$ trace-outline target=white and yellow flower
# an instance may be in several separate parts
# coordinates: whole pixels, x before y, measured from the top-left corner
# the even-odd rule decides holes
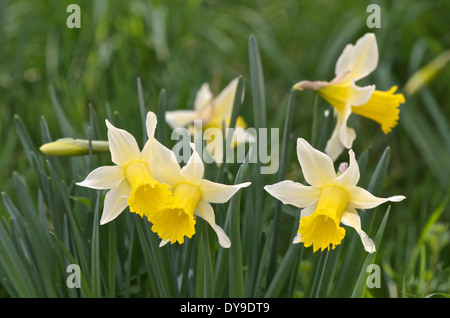
[[[213,128],[218,129],[222,131],[223,127],[229,128],[238,82],[238,78],[234,78],[216,97],[213,96],[208,83],[204,83],[198,92],[194,101],[194,110],[183,110],[167,111],[165,114],[166,121],[172,129],[187,127],[194,131],[195,128],[194,121],[201,121],[203,131]],[[233,133],[231,148],[241,143],[253,142],[256,138],[246,130],[247,126],[242,116],[238,116]],[[214,147],[212,143],[206,146],[216,163],[220,163],[224,160],[223,155],[223,149],[219,147]],[[214,136],[205,136],[207,138],[213,140]]]
[[[374,33],[367,33],[354,44],[348,44],[338,59],[335,68],[335,77],[331,82],[321,81],[302,81],[294,85],[294,89],[301,90],[313,90],[334,107],[334,113],[337,118],[337,123],[331,137],[326,146],[325,152],[335,161],[345,148],[350,149],[356,137],[355,131],[347,126],[348,117],[353,113],[366,117],[379,123],[384,133],[390,132],[392,128],[396,126],[399,118],[399,104],[405,102],[404,95],[395,93],[398,87],[394,86],[386,91],[375,90],[375,85],[368,85],[361,88],[354,83],[365,77],[374,71],[378,63],[378,49]]]
[[[116,128],[106,119],[106,123],[108,130],[108,141],[111,154],[111,161],[116,164],[112,166],[102,166],[94,170],[83,181],[76,184],[80,186],[96,189],[105,189],[109,190],[106,195],[104,201],[104,207],[100,223],[104,224],[109,222],[116,218],[128,205],[131,212],[137,213],[142,217],[158,209],[167,205],[172,199],[172,194],[169,185],[158,182],[151,173],[148,164],[148,159],[150,150],[151,142],[154,138],[154,134],[157,121],[155,113],[149,112],[146,118],[146,126],[149,139],[141,152],[135,139],[131,134],[124,130]]]
[[[152,154],[149,157],[149,164],[151,172],[157,180],[166,184],[170,185],[173,192],[173,201],[165,207],[155,211],[148,216],[148,220],[153,224],[152,229],[162,239],[161,246],[169,242],[173,243],[177,242],[181,244],[184,242],[184,237],[191,238],[195,233],[196,216],[198,216],[206,220],[216,233],[218,237],[219,243],[222,247],[228,248],[231,243],[228,237],[220,226],[216,224],[214,210],[210,203],[225,203],[241,188],[249,186],[250,182],[233,185],[227,185],[213,182],[203,178],[204,172],[204,166],[199,155],[192,145],[193,153],[186,165],[181,168],[173,152],[154,139],[151,143]]]
[[[388,201],[397,202],[402,201],[405,197],[401,195],[384,198],[377,197],[357,185],[360,177],[359,168],[353,150],[349,150],[350,163],[348,167],[343,173],[335,172],[332,159],[325,154],[315,149],[300,137],[297,141],[297,154],[304,177],[309,186],[287,180],[271,185],[264,186],[266,191],[285,204],[290,204],[302,209],[300,213],[300,220],[298,233],[293,242],[296,243],[303,242],[306,247],[313,246],[313,251],[329,249],[330,244],[333,249],[340,244],[345,235],[345,229],[340,224],[352,227],[357,231],[367,252],[372,253],[376,251],[374,243],[361,228],[360,217],[356,209],[370,209]]]

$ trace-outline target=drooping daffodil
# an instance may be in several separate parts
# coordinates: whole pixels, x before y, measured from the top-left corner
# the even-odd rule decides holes
[[[327,101],[334,109],[334,113],[337,118],[337,122],[331,137],[326,145],[325,152],[335,161],[345,148],[350,149],[356,137],[355,130],[347,126],[348,117],[353,113],[370,119],[380,124],[383,132],[387,134],[397,125],[399,117],[399,104],[405,102],[404,96],[400,93],[395,93],[398,87],[394,86],[386,91],[375,90],[375,85],[369,85],[362,87],[354,84],[374,71],[378,63],[379,54],[376,39],[374,33],[367,33],[355,43],[346,46],[338,59],[335,68],[335,77],[331,82],[321,81],[302,81],[294,85],[294,89],[301,90],[312,90]]]
[[[249,186],[250,182],[232,185],[227,185],[213,182],[203,178],[204,174],[204,165],[200,157],[192,143],[190,144],[193,149],[193,153],[187,163],[181,168],[174,153],[155,139],[151,142],[152,153],[149,157],[149,162],[150,170],[157,180],[166,184],[170,185],[173,192],[173,201],[164,208],[155,211],[148,216],[148,220],[152,223],[152,229],[162,240],[160,246],[162,246],[169,242],[173,243],[177,242],[181,244],[184,242],[184,237],[191,238],[195,233],[196,216],[200,217],[207,221],[216,233],[218,237],[219,243],[223,248],[228,248],[231,243],[228,237],[220,226],[215,223],[215,214],[211,203],[225,203],[241,188]]]
[[[102,166],[90,172],[84,181],[76,183],[77,185],[90,188],[104,190],[109,190],[106,195],[104,201],[104,206],[100,224],[105,224],[115,219],[128,205],[130,211],[143,217],[165,205],[172,200],[172,194],[169,185],[158,182],[151,173],[148,164],[151,142],[154,138],[154,134],[157,122],[155,113],[149,112],[146,118],[146,124],[147,134],[149,138],[141,152],[135,139],[129,132],[117,128],[106,120],[109,147],[112,161],[115,165],[109,166]]]
[[[297,141],[297,154],[304,177],[309,186],[288,180],[264,187],[267,192],[285,204],[289,204],[301,208],[299,227],[297,235],[294,239],[293,243],[303,242],[305,247],[313,246],[313,253],[319,249],[323,251],[331,246],[333,249],[340,244],[346,233],[344,228],[340,224],[353,227],[359,235],[365,250],[370,253],[376,252],[375,244],[361,228],[361,222],[360,217],[356,209],[371,209],[387,201],[398,202],[406,198],[401,195],[392,196],[387,198],[379,198],[357,185],[360,177],[359,168],[353,150],[349,150],[349,165],[345,171],[336,173],[334,168],[333,161],[328,155],[315,149],[304,139],[300,138]]]
[[[172,129],[188,127],[194,134],[199,133],[195,124],[196,120],[200,122],[202,131],[205,132],[205,140],[210,141],[223,136],[227,132],[223,132],[223,128],[229,128],[239,78],[234,78],[217,96],[213,96],[208,83],[203,84],[197,93],[194,102],[194,110],[183,110],[167,111],[165,114],[166,121]],[[234,147],[238,144],[255,141],[255,137],[252,133],[248,132],[246,123],[242,117],[238,115],[235,125],[232,137],[230,147]],[[208,142],[206,147],[212,157],[216,163],[222,163],[225,158],[223,158],[224,152],[222,146],[222,138],[218,142],[221,147],[217,147],[212,143]],[[221,136],[218,136],[213,133],[218,130],[221,131]]]

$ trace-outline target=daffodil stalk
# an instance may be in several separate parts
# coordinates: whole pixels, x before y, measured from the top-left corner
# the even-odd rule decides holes
[[[399,202],[406,198],[401,195],[392,196],[387,198],[379,198],[357,185],[360,177],[359,168],[353,150],[349,150],[350,161],[347,169],[343,168],[336,173],[332,159],[327,155],[313,148],[306,140],[299,138],[297,142],[297,155],[305,179],[309,186],[289,180],[282,181],[272,185],[265,186],[266,191],[285,204],[290,204],[302,209],[300,215],[300,221],[297,235],[292,243],[304,242],[305,247],[313,246],[313,251],[329,249],[331,244],[332,250],[341,243],[346,233],[344,228],[339,225],[342,224],[354,228],[360,237],[365,250],[370,253],[374,253],[376,249],[373,242],[361,228],[361,222],[357,209],[366,210],[377,206],[388,201]]]
[[[374,71],[378,63],[378,49],[374,33],[367,33],[357,41],[355,45],[347,44],[337,61],[335,68],[335,77],[331,82],[321,81],[302,81],[295,84],[293,89],[300,90],[313,90],[333,106],[337,122],[334,130],[326,146],[325,152],[335,161],[345,148],[350,149],[356,137],[355,130],[347,126],[348,119],[352,113],[368,118],[379,123],[383,132],[387,134],[396,126],[399,118],[399,105],[405,102],[404,97],[401,93],[396,94],[397,87],[393,86],[387,91],[376,90],[374,84],[361,87],[356,84],[357,81],[367,76]]]

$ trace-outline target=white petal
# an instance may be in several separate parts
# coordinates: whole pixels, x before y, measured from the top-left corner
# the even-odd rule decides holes
[[[354,154],[353,150],[349,150],[350,163],[348,167],[336,180],[336,184],[348,190],[353,189],[351,188],[355,187],[359,180],[360,176],[359,167]]]
[[[157,123],[157,117],[155,113],[149,111],[147,114],[146,119],[146,123],[147,137],[150,139],[154,138],[155,131]]]
[[[193,184],[198,184],[202,180],[204,173],[204,166],[202,160],[199,155],[197,151],[195,149],[194,144],[191,143],[191,147],[193,148],[193,152],[190,158],[186,164],[181,170],[181,174],[185,179],[187,181]]]
[[[222,228],[215,223],[215,216],[214,211],[212,207],[209,203],[202,200],[200,200],[197,206],[196,212],[196,216],[197,215],[207,221],[216,233],[218,237],[219,243],[223,248],[229,248],[231,244],[229,237],[226,235]]]
[[[330,183],[335,179],[336,175],[334,168],[332,159],[325,154],[313,148],[307,141],[302,138],[298,138],[297,143],[297,154],[302,170],[305,179],[309,184],[313,186],[320,187],[326,185]]]
[[[193,122],[194,120],[199,119],[199,115],[196,111],[192,110],[177,110],[175,111],[167,111],[165,114],[165,119],[168,124],[172,129],[184,127]]]
[[[351,113],[351,107],[346,107],[346,109],[338,113],[337,126],[339,126],[339,139],[343,146],[348,149],[352,147],[353,141],[355,140],[356,136],[355,130],[347,126],[347,122],[349,117]]]
[[[134,137],[128,132],[122,129],[119,129],[114,126],[106,119],[106,124],[108,128],[108,139],[111,155],[111,160],[118,165],[124,165],[130,162],[139,158],[140,152],[138,145]]]
[[[300,208],[304,208],[314,204],[318,201],[320,193],[320,189],[310,186],[304,186],[303,184],[294,182],[290,180],[285,180],[272,185],[267,185],[263,188],[273,196],[285,204],[293,205]]]
[[[169,240],[171,239],[166,239],[168,240],[161,240],[160,245],[159,243],[159,247],[163,247],[164,246],[171,241]]]
[[[352,62],[352,55],[353,45],[351,44],[347,44],[337,61],[335,69],[335,76],[337,77],[347,72],[351,71],[352,67],[353,67]]]
[[[378,63],[378,49],[376,39],[374,33],[367,33],[357,41],[355,45],[352,50],[352,64],[351,77],[356,81],[367,76],[369,74],[374,71]]]
[[[204,83],[201,87],[199,91],[197,92],[196,97],[194,103],[194,109],[199,113],[206,107],[210,104],[213,98],[213,95],[211,91],[208,83]]]
[[[374,253],[376,250],[375,245],[372,239],[369,238],[367,234],[363,231],[361,229],[361,224],[360,217],[356,210],[352,210],[350,211],[345,211],[343,214],[341,221],[343,224],[354,228],[356,230],[360,237],[365,250],[370,253]]]
[[[340,140],[339,135],[340,130],[340,126],[338,122],[330,138],[327,142],[325,150],[325,153],[334,161],[337,159],[344,149],[344,146]]]
[[[202,179],[199,185],[200,190],[202,194],[202,199],[207,202],[216,203],[225,203],[240,189],[248,186],[252,183],[248,182],[234,185],[227,185],[213,182],[206,179]]]
[[[226,86],[214,100],[214,114],[215,118],[221,119],[225,120],[231,117],[237,86],[238,82],[238,78],[235,78]]]
[[[100,222],[101,225],[105,224],[113,220],[126,208],[127,204],[127,200],[126,198],[130,192],[131,188],[126,180],[123,180],[119,185],[119,186],[109,191],[106,195],[104,201],[104,207],[102,215]]]
[[[153,138],[149,139],[148,139],[143,148],[140,154],[139,159],[139,160],[144,161],[148,161],[149,155],[150,155],[151,141]]]
[[[94,189],[112,189],[118,186],[121,181],[125,179],[123,167],[117,166],[102,166],[90,172],[84,181],[76,183],[77,185]]]
[[[351,87],[350,91],[349,102],[351,106],[360,106],[368,102],[372,95],[375,90],[375,85],[368,85],[363,87],[357,86],[354,82],[354,80],[351,80]]]
[[[388,201],[397,202],[401,201],[406,198],[401,195],[392,196],[388,198],[380,198],[373,195],[366,190],[358,186],[349,191],[349,203],[353,208],[360,209],[368,209],[373,208],[379,205]]]
[[[180,174],[181,170],[180,166],[178,162],[174,153],[163,145],[158,141],[158,140],[154,139],[149,141],[150,143],[150,150],[148,160],[150,171],[155,179],[160,182],[168,184],[173,187],[178,183],[181,178]]]

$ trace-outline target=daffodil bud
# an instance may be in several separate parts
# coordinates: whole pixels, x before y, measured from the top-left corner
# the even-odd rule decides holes
[[[61,156],[77,156],[89,154],[89,140],[78,139],[68,138],[63,138],[52,142],[44,144],[40,147],[40,151],[48,155]],[[107,141],[101,141],[93,140],[91,142],[92,152],[96,153],[109,152],[109,145]]]

